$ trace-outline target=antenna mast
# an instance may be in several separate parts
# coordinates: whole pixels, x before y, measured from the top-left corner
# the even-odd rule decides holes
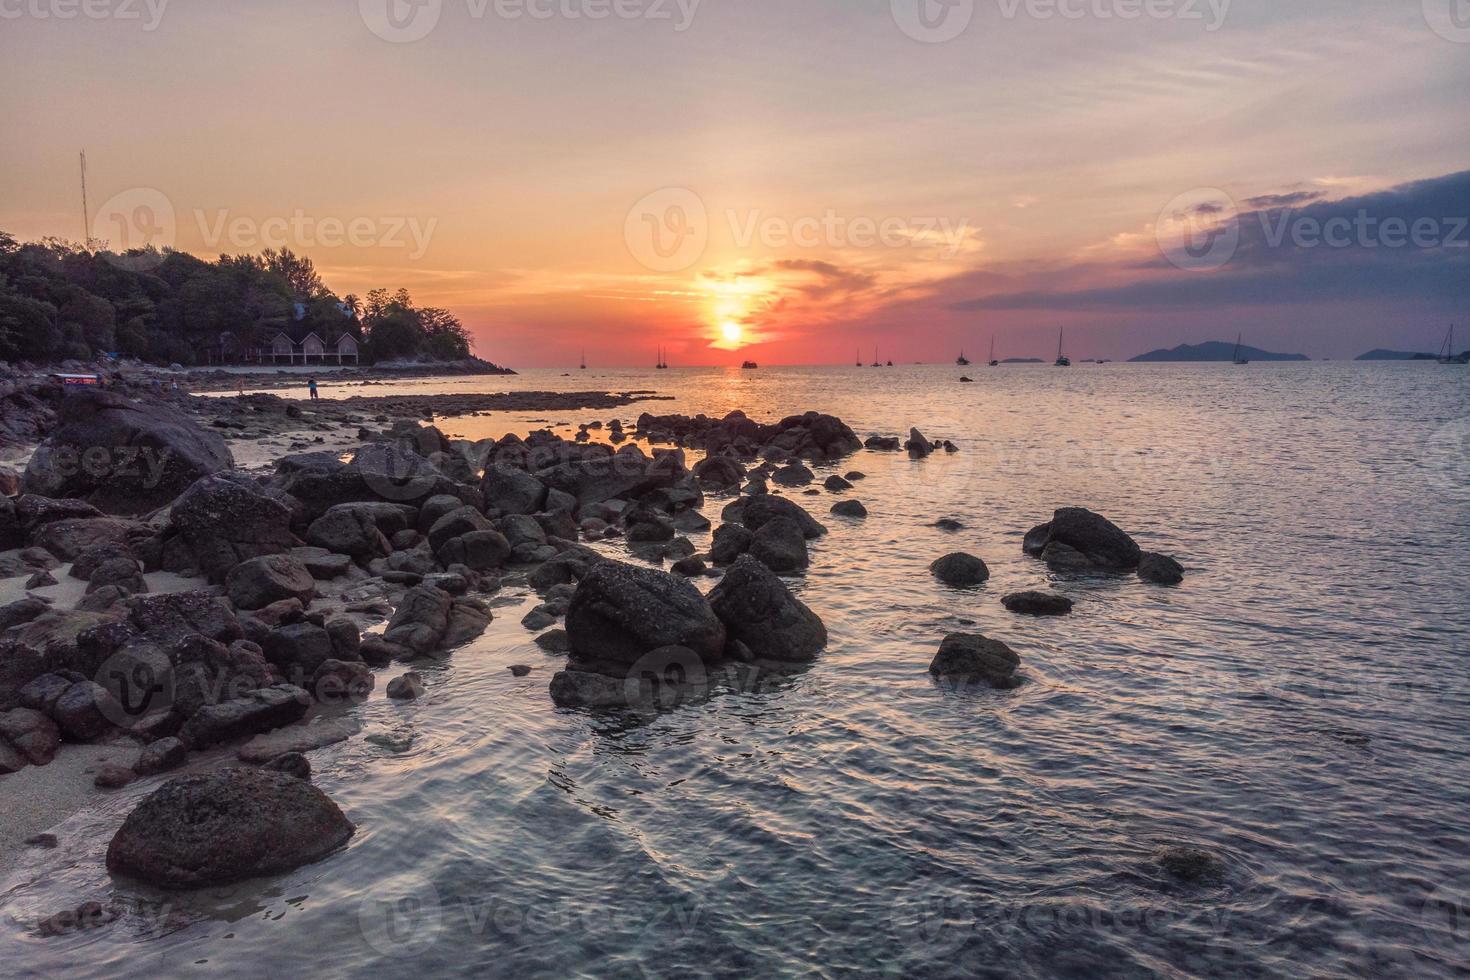
[[[91,249],[90,226],[90,213],[88,204],[86,183],[87,169],[85,150],[80,152],[80,167],[84,225],[84,246],[89,252]]]

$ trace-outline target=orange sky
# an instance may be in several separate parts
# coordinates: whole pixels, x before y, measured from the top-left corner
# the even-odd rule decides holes
[[[452,308],[475,333],[480,355],[513,366],[572,365],[583,347],[596,364],[648,364],[661,344],[676,364],[849,362],[855,348],[903,361],[951,359],[962,345],[982,355],[994,335],[1004,356],[1044,356],[1066,324],[1074,357],[1126,357],[1147,348],[1233,335],[1243,319],[1258,346],[1345,357],[1369,346],[1424,346],[1441,331],[1441,303],[1285,301],[1269,293],[1224,308],[1075,303],[985,307],[987,295],[1104,289],[1201,273],[1158,268],[1157,222],[1175,197],[1197,188],[1219,188],[1237,203],[1272,193],[1340,199],[1470,168],[1462,95],[1470,78],[1470,46],[1435,32],[1417,2],[1226,3],[1218,24],[1204,2],[1205,17],[1107,18],[1108,1],[1075,20],[1030,15],[1025,5],[975,2],[966,28],[947,40],[916,38],[900,10],[908,0],[856,5],[848,0],[634,3],[631,16],[568,16],[593,0],[574,0],[549,17],[509,17],[482,3],[430,0],[400,9],[399,25],[431,10],[434,24],[417,40],[385,39],[368,0],[359,3],[137,4],[143,18],[37,16],[50,0],[0,21],[1,228],[21,237],[83,237],[76,153],[88,149],[94,229],[160,196],[173,217],[143,230],[201,256],[284,245],[310,255],[338,293],[409,286],[418,302]]]

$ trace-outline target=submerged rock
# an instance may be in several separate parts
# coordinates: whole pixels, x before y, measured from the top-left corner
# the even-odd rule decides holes
[[[967,682],[983,682],[1001,690],[1017,686],[1015,674],[1020,662],[1018,655],[1002,642],[977,634],[952,634],[944,639],[928,670],[935,676]]]
[[[1224,877],[1224,864],[1214,855],[1200,848],[1187,846],[1167,846],[1156,852],[1153,859],[1156,864],[1172,877],[1180,881],[1193,884],[1218,882]]]
[[[1185,568],[1172,558],[1158,553],[1145,552],[1142,555],[1137,572],[1139,578],[1145,581],[1160,584],[1177,584],[1183,581]]]
[[[965,553],[952,553],[933,562],[930,567],[931,573],[942,582],[956,588],[972,587],[987,581],[990,576],[989,569],[981,559]]]
[[[425,691],[425,687],[422,676],[416,672],[409,672],[389,681],[386,690],[388,698],[396,700],[414,700],[422,696]]]
[[[1063,596],[1035,591],[1027,591],[1009,594],[1002,598],[1002,604],[1010,611],[1015,613],[1039,616],[1058,616],[1070,613],[1073,607],[1073,601]]]
[[[301,779],[268,770],[232,768],[174,779],[163,785],[131,812],[108,846],[106,861],[108,870],[163,887],[190,888],[219,885],[251,877],[281,873],[318,860],[344,844],[356,828],[324,793]]]

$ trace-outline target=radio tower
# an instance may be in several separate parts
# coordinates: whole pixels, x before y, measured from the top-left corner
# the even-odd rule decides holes
[[[87,197],[86,179],[87,169],[85,150],[80,152],[80,163],[81,185],[84,225],[84,247],[91,252],[90,225],[90,215]]]

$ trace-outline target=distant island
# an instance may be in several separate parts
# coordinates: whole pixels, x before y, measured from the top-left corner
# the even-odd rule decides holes
[[[1131,358],[1129,363],[1186,362],[1232,362],[1236,355],[1236,343],[1211,341],[1194,345],[1184,344],[1171,349],[1159,349]],[[1286,354],[1267,351],[1247,346],[1241,346],[1238,353],[1246,359],[1253,361],[1310,361],[1308,356],[1300,354]]]
[[[1355,360],[1362,361],[1395,360],[1404,361],[1437,360],[1437,355],[1429,353],[1422,353],[1399,351],[1383,349],[1374,349],[1359,356]]]
[[[1002,364],[1036,364],[1045,363],[1044,359],[1036,358],[1008,358],[1001,361]]]

